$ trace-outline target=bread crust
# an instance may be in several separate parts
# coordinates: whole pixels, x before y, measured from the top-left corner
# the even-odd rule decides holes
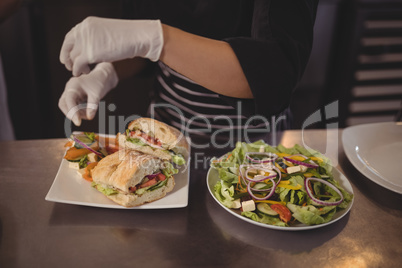
[[[189,145],[186,138],[184,134],[177,129],[164,123],[154,119],[150,118],[143,117],[132,121],[128,126],[128,129],[131,130],[138,129],[148,134],[153,133],[154,137],[161,141],[164,145],[166,149],[170,150],[174,150],[183,155],[187,154],[189,150]]]
[[[103,158],[93,170],[92,173],[92,177],[94,182],[105,187],[111,187],[122,192],[129,193],[129,188],[134,186],[141,182],[142,179],[147,175],[151,174],[160,169],[163,164],[161,160],[150,155],[143,154],[137,151],[131,150],[126,150],[122,149],[114,153]]]
[[[118,142],[120,147],[122,148],[134,150],[159,158],[163,160],[170,161],[172,157],[170,153],[165,150],[160,149],[156,149],[149,146],[144,146],[135,144],[129,141],[127,141],[127,136],[123,134],[119,133],[116,135],[116,139]]]
[[[172,177],[168,178],[167,185],[165,186],[149,192],[145,192],[144,194],[140,195],[128,194],[120,193],[112,195],[106,196],[108,198],[118,204],[125,207],[133,207],[138,206],[158,200],[166,196],[166,194],[172,191],[174,187],[175,183],[173,175]]]
[[[121,206],[130,207],[139,206],[143,204],[155,201],[164,197],[169,192],[173,190],[175,183],[173,176],[169,177],[165,186],[151,191],[147,191],[140,195],[133,194],[129,192],[129,188],[137,185],[146,175],[151,174],[160,169],[163,165],[163,161],[153,156],[144,154],[138,151],[122,149],[102,159],[92,171],[92,177],[94,182],[96,183],[95,188],[99,185],[103,188],[112,188],[118,191],[118,193],[107,196],[110,199]]]

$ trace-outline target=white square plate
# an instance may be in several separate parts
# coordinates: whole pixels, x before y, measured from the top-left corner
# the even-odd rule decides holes
[[[175,175],[175,185],[174,189],[161,199],[137,207],[127,208],[119,205],[113,202],[91,186],[91,182],[87,181],[74,169],[69,168],[68,160],[62,159],[58,172],[48,193],[45,198],[45,200],[54,202],[78,205],[107,208],[120,209],[164,209],[185,207],[188,205],[189,183],[189,178],[190,158],[187,156],[187,163],[179,169],[179,173]]]

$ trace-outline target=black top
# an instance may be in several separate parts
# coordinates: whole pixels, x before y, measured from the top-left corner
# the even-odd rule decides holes
[[[189,0],[149,0],[139,1],[133,0],[124,2],[125,19],[159,19],[164,23],[198,35],[228,42],[231,46],[239,60],[254,96],[253,100],[242,99],[242,114],[246,116],[259,115],[269,118],[273,115],[278,115],[288,107],[293,92],[301,78],[311,52],[313,36],[313,28],[318,0],[207,0],[203,1]],[[222,102],[236,108],[238,99],[219,95]]]

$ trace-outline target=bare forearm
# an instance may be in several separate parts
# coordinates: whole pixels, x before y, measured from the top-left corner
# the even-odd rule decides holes
[[[148,60],[144,58],[136,57],[135,58],[129,59],[113,62],[113,65],[117,74],[119,78],[119,80],[125,79],[136,75],[141,73],[146,67],[148,63]]]
[[[210,90],[223,95],[238,98],[252,98],[253,96],[244,73],[236,56],[229,44],[225,42],[202,37],[185,32],[173,27],[163,25],[164,41],[164,45],[160,60],[175,70]]]

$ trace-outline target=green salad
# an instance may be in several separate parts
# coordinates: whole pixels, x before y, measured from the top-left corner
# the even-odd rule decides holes
[[[310,225],[322,224],[330,221],[336,212],[346,208],[353,198],[352,194],[343,189],[333,177],[331,164],[329,159],[317,151],[308,150],[298,144],[289,149],[281,145],[273,147],[261,140],[253,143],[238,142],[234,150],[220,157],[211,159],[211,167],[217,170],[219,174],[219,179],[213,190],[216,199],[227,208],[241,210],[241,215],[257,222],[273,225],[287,227],[301,224]]]

